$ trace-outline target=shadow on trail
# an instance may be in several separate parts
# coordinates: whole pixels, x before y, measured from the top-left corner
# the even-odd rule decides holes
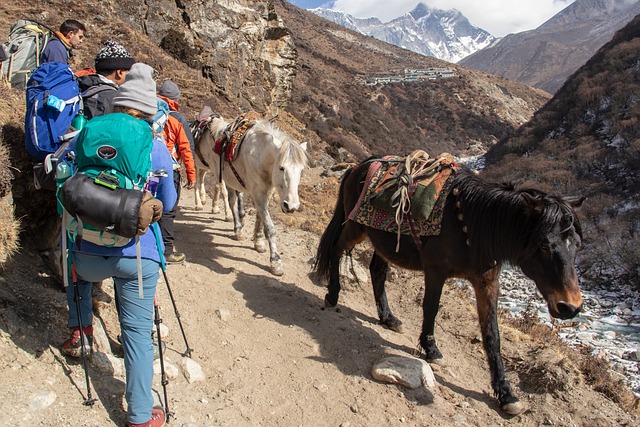
[[[400,345],[387,340],[368,324],[377,324],[377,319],[343,306],[339,308],[325,309],[323,299],[298,287],[294,284],[267,280],[263,277],[239,272],[233,287],[243,295],[247,308],[253,311],[255,317],[266,317],[288,327],[299,327],[308,333],[313,341],[317,343],[319,355],[310,358],[319,362],[333,364],[346,376],[356,376],[370,378],[371,367],[387,353],[384,349],[392,349],[411,357],[415,349],[404,345]],[[420,404],[433,404],[432,396],[423,390],[410,390],[403,387],[399,387],[407,399]]]
[[[253,247],[253,243],[250,238],[240,241],[235,241],[231,222],[226,222],[218,218],[212,218],[203,220],[201,211],[197,213],[181,208],[179,215],[174,224],[175,234],[175,245],[178,251],[183,252],[187,255],[187,262],[199,264],[219,274],[227,274],[232,272],[232,268],[223,266],[219,261],[223,259],[250,264],[269,273],[269,253],[258,254]],[[247,257],[232,256],[230,251],[224,249],[246,250]],[[247,235],[248,224],[244,226],[244,234]]]

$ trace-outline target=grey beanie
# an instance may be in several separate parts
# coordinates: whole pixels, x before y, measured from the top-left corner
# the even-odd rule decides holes
[[[161,86],[158,93],[160,95],[175,101],[178,101],[180,96],[180,91],[178,87],[175,83],[170,80],[165,80]]]
[[[153,78],[153,68],[147,64],[141,63],[134,63],[126,77],[125,82],[119,86],[117,93],[113,100],[113,106],[122,106],[136,109],[150,115],[155,115],[157,110],[156,103],[156,84]]]

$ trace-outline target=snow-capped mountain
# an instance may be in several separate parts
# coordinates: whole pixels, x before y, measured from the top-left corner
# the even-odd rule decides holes
[[[377,18],[360,19],[343,12],[320,8],[308,9],[312,13],[350,29],[412,51],[454,63],[471,54],[491,44],[496,39],[490,33],[473,25],[458,10],[444,10],[432,8],[423,3],[419,3],[412,11],[387,23],[383,23]]]

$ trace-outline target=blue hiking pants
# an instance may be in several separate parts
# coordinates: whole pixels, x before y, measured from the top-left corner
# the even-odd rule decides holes
[[[91,287],[93,282],[98,282],[113,276],[120,324],[126,374],[126,391],[125,396],[128,406],[128,417],[130,423],[138,424],[147,422],[151,417],[154,402],[152,391],[154,353],[152,339],[152,333],[154,314],[154,301],[159,273],[159,262],[142,258],[142,267],[144,299],[139,299],[138,291],[137,258],[110,256],[90,255],[79,253],[73,253],[73,261],[78,279],[77,284],[80,295],[80,310],[84,327],[92,324],[92,308]],[[69,327],[78,327],[77,310],[74,298],[74,285],[70,278],[67,290],[67,300],[69,308]]]

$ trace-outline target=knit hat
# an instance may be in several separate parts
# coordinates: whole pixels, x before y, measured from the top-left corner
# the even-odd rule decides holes
[[[153,68],[147,64],[141,63],[136,63],[131,66],[129,73],[127,73],[125,81],[119,88],[117,93],[113,99],[113,106],[122,106],[136,109],[150,115],[156,115],[156,85],[153,76]]]
[[[129,53],[121,44],[113,40],[107,40],[103,42],[103,47],[98,52],[95,58],[95,69],[98,71],[109,71],[123,69],[128,71],[135,62],[134,58]]]
[[[158,93],[160,95],[175,101],[179,101],[180,92],[179,88],[175,83],[170,80],[165,80],[161,86]]]

